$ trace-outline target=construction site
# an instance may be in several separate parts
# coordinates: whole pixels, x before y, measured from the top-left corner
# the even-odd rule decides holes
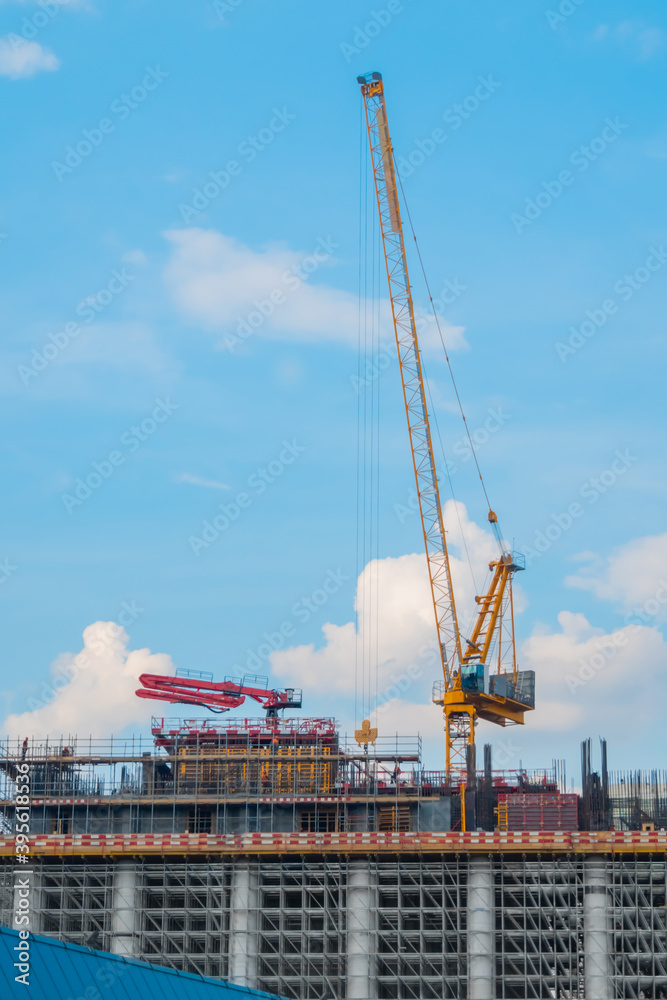
[[[137,696],[179,711],[179,717],[154,716],[150,733],[115,740],[66,734],[52,739],[8,737],[0,744],[0,924],[12,926],[17,905],[15,891],[16,828],[26,809],[16,804],[17,785],[29,780],[30,932],[300,1000],[482,1000],[667,998],[667,773],[609,770],[606,742],[581,744],[581,774],[567,775],[563,761],[553,759],[541,770],[495,768],[491,744],[476,745],[476,724],[522,725],[539,700],[539,675],[519,668],[514,630],[513,577],[523,569],[522,557],[507,547],[492,508],[487,515],[498,549],[470,631],[463,628],[454,592],[405,247],[397,180],[381,75],[358,78],[365,110],[369,157],[388,284],[442,672],[433,690],[433,710],[444,718],[444,753],[439,771],[426,768],[419,735],[387,734],[368,716],[352,734],[342,733],[335,719],[302,716],[302,693],[296,688],[275,689],[265,677],[215,679],[209,674],[180,670],[174,677],[142,673]],[[253,702],[264,714],[257,719],[238,714]]]
[[[154,719],[152,741],[32,743],[25,757],[31,768],[31,932],[295,998],[392,998],[667,997],[667,916],[666,877],[667,775],[583,773],[584,795],[564,792],[565,776],[559,763],[540,773],[494,771],[486,748],[484,769],[461,776],[421,770],[419,740],[378,738],[372,746],[342,739],[330,719],[229,719],[222,723]],[[2,744],[0,799],[4,829],[0,844],[4,865],[0,895],[0,922],[11,927],[14,911],[13,802],[22,745],[9,741]],[[584,743],[582,759],[586,768],[591,748]]]

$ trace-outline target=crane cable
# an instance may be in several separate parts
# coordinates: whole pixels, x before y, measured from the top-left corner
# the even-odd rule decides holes
[[[427,379],[425,384],[431,405],[431,410],[442,455],[445,470],[451,495],[454,502],[456,515],[463,547],[465,552],[467,562],[475,593],[479,593],[477,585],[473,566],[462,525],[458,504],[454,490],[451,473],[445,452],[431,390],[430,384]]]
[[[398,179],[402,198],[416,250],[425,285],[450,375],[454,391],[479,478],[489,511],[489,519],[494,531],[495,536],[502,554],[504,550],[502,539],[496,516],[493,511],[468,425],[441,328],[433,300],[429,283],[404,190],[401,176],[394,159],[395,167],[395,173]],[[492,513],[495,520],[491,518]]]
[[[357,352],[356,529],[355,577],[357,583],[355,624],[354,711],[355,727],[363,718],[368,718],[379,701],[379,629],[380,473],[379,463],[380,431],[379,354],[380,350],[380,243],[379,224],[375,214],[369,213],[368,152],[362,106],[361,110],[359,200],[358,252],[360,266],[358,280]]]
[[[360,599],[359,588],[360,566],[360,516],[361,489],[360,474],[362,465],[361,460],[361,422],[362,404],[361,395],[358,391],[357,400],[356,482],[356,530],[355,553],[355,584],[357,588],[355,604],[355,651],[354,674],[354,714],[355,728],[358,723],[360,658]],[[361,263],[365,232],[362,228],[362,222],[367,216],[367,187],[364,183],[365,166],[363,153],[364,145],[362,136],[360,147],[359,207],[358,254]],[[358,280],[357,376],[357,386],[360,385],[362,372],[362,287],[362,279],[366,277],[364,270],[360,265]],[[364,289],[363,302],[367,298]],[[363,657],[361,665],[363,677]]]

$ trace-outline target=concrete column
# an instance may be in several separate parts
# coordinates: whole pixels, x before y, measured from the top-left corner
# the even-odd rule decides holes
[[[495,919],[494,880],[491,858],[487,857],[479,857],[471,856],[469,862],[467,909],[468,997],[472,1000],[494,1000],[494,965]]]
[[[370,864],[366,862],[350,863],[348,870],[347,899],[347,988],[346,993],[348,1000],[373,1000],[377,995],[376,934],[377,890]]]
[[[249,988],[255,988],[257,979],[258,931],[259,890],[258,885],[258,872],[250,863],[239,861],[233,867],[230,900],[229,969],[229,981],[233,984]]]
[[[605,858],[600,856],[589,856],[584,859],[584,899],[583,906],[584,928],[584,975],[586,1000],[609,1000],[614,996],[612,977],[611,943],[606,864]]]
[[[139,937],[137,933],[137,873],[136,866],[130,862],[122,861],[117,863],[114,871],[112,897],[111,938],[110,949],[111,953],[128,957],[139,955]]]

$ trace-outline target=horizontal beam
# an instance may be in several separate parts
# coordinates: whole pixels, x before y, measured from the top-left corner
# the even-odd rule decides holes
[[[378,833],[259,833],[234,835],[210,834],[120,834],[45,835],[30,837],[30,857],[80,856],[247,855],[295,855],[314,854],[353,855],[452,854],[664,854],[667,850],[667,832],[510,832]],[[0,838],[0,856],[14,856],[14,837]]]
[[[176,795],[167,793],[146,794],[131,796],[91,796],[35,797],[30,800],[30,807],[40,806],[54,808],[61,806],[125,806],[148,805],[156,806],[187,805],[212,805],[216,806],[254,804],[296,805],[303,804],[371,803],[386,804],[424,802],[445,797],[447,789],[441,793],[438,788],[434,794],[427,794],[417,786],[407,786],[408,790],[399,790],[398,794],[394,786],[389,785],[374,793],[351,790],[341,793],[283,793],[259,792],[251,797],[245,792],[237,796],[199,793],[195,791]],[[14,799],[0,800],[0,809],[14,809],[16,804]]]
[[[316,747],[313,753],[301,753],[291,746],[288,753],[282,747],[271,753],[271,746],[247,750],[240,752],[233,748],[200,745],[195,752],[185,752],[177,755],[141,756],[69,756],[28,757],[24,762],[19,759],[0,759],[0,769],[7,770],[8,765],[13,766],[22,763],[30,765],[54,765],[59,764],[69,767],[76,765],[110,766],[121,763],[135,763],[145,765],[160,764],[174,762],[188,764],[198,760],[210,763],[217,760],[238,762],[249,761],[260,761],[264,763],[269,759],[275,759],[283,762],[292,760],[303,763],[315,760],[326,762],[330,761],[391,762],[420,762],[419,754],[408,754],[397,751],[393,753],[366,753],[362,751],[350,753],[341,752],[327,754],[326,748]],[[263,756],[259,755],[261,750],[270,752]],[[307,751],[312,748],[306,745],[302,750]],[[184,750],[192,749],[184,744]]]

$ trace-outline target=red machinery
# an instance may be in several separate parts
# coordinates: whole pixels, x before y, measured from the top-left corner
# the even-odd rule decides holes
[[[300,708],[302,704],[302,693],[300,689],[289,688],[279,691],[268,688],[267,677],[247,676],[240,678],[227,678],[221,682],[213,682],[213,674],[183,670],[172,676],[141,674],[139,680],[143,686],[135,692],[138,697],[178,704],[198,705],[215,712],[224,712],[241,705],[247,697],[255,700],[267,711],[267,718],[276,718],[279,711],[291,708]]]

